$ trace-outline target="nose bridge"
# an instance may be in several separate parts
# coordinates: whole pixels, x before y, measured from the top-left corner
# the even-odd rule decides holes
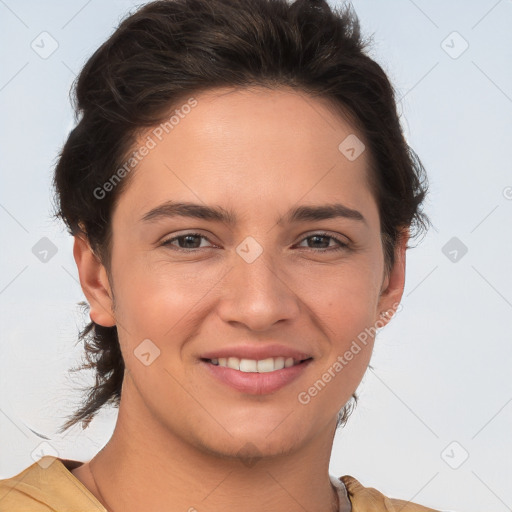
[[[237,256],[235,260],[234,276],[241,280],[237,283],[245,289],[245,295],[260,296],[266,300],[277,298],[276,295],[280,295],[280,287],[284,285],[281,281],[282,277],[278,275],[279,273],[277,260],[269,248],[265,249],[261,244],[252,237],[247,237],[236,249]]]
[[[279,285],[276,281],[280,281],[278,274],[276,259],[269,250],[258,249],[254,243],[246,242],[237,247],[237,255],[234,272],[235,276],[238,276],[241,281],[245,282],[245,286],[250,289],[251,293],[255,291],[273,295],[277,292]]]
[[[279,271],[279,258],[274,255],[271,250],[265,250],[261,244],[252,237],[248,237],[237,246],[234,261],[234,266],[228,275],[227,292],[222,299],[221,315],[225,321],[234,321],[246,324],[252,329],[259,330],[267,329],[280,320],[294,318],[299,312],[298,299],[293,289],[293,284],[287,282],[288,273]]]

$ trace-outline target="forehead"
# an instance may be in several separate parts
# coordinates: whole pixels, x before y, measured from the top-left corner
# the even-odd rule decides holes
[[[227,143],[229,138],[241,144],[229,148],[232,152],[238,148],[246,154],[257,143],[264,153],[275,150],[272,155],[275,158],[280,149],[283,154],[288,148],[295,151],[285,153],[288,158],[296,154],[303,156],[308,152],[317,159],[323,151],[337,157],[339,140],[356,133],[362,139],[360,135],[340,106],[323,97],[313,97],[302,91],[283,86],[273,89],[260,86],[253,86],[244,88],[221,88],[205,91],[195,96],[196,106],[178,120],[173,116],[180,126],[176,125],[169,129],[165,122],[156,128],[164,137],[172,132],[180,131],[183,137],[192,137],[198,141]],[[175,111],[185,110],[185,101]]]
[[[194,102],[184,100],[181,104],[175,105],[164,122],[141,133],[137,142],[138,147],[151,146],[132,172],[126,194],[128,202],[144,208],[176,196],[185,201],[204,202],[235,201],[249,209],[257,195],[269,205],[273,200],[294,204],[302,198],[313,201],[318,197],[335,200],[342,194],[348,206],[368,199],[368,151],[363,151],[356,159],[349,159],[343,152],[345,141],[353,141],[354,136],[363,148],[362,136],[346,118],[327,99],[315,97],[288,88],[274,89],[254,87],[245,89],[222,88],[210,90],[193,96]],[[261,208],[261,202],[254,208]]]

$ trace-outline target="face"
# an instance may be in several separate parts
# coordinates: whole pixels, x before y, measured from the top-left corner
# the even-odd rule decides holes
[[[169,130],[151,128],[140,136],[138,148],[151,140],[155,142],[133,171],[112,215],[111,286],[102,278],[106,291],[84,289],[91,305],[91,319],[102,325],[117,325],[126,369],[123,394],[138,394],[141,410],[135,412],[191,445],[220,455],[234,455],[249,442],[262,456],[292,451],[325,432],[333,433],[337,414],[357,387],[369,363],[374,341],[368,328],[385,325],[378,313],[397,306],[403,289],[403,245],[397,249],[397,261],[390,274],[385,275],[378,207],[368,185],[369,151],[349,160],[337,147],[349,136],[363,137],[325,101],[286,89],[274,90],[255,88],[242,90],[216,89],[196,96],[197,104]],[[222,366],[238,355],[246,372]]]

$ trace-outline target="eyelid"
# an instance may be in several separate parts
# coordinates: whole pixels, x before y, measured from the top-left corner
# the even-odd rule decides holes
[[[201,247],[197,249],[184,249],[176,246],[172,246],[170,242],[176,241],[176,239],[182,238],[188,236],[196,236],[202,239],[208,240],[208,242],[212,244],[212,247],[216,247],[218,245],[211,241],[209,237],[203,234],[198,232],[191,231],[189,232],[175,234],[168,238],[164,238],[159,245],[162,246],[170,246],[177,250],[189,252],[193,251],[197,251],[199,249],[206,249],[210,247]]]
[[[345,235],[338,233],[322,230],[314,230],[301,235],[301,241],[307,238],[314,236],[321,236],[330,237],[340,242],[348,245],[353,242]]]
[[[178,251],[185,252],[196,252],[200,249],[207,249],[219,246],[210,241],[208,236],[198,232],[190,231],[188,232],[174,234],[172,237],[164,239],[160,244],[162,246],[169,246]],[[293,245],[299,244],[310,238],[316,236],[330,238],[336,242],[337,246],[325,248],[317,249],[309,247],[302,247],[305,249],[315,252],[328,252],[338,250],[349,249],[351,242],[346,236],[346,242],[341,235],[332,233],[325,231],[313,231],[302,234],[298,243]],[[187,236],[196,236],[202,239],[208,240],[212,245],[212,247],[203,247],[186,249],[171,245],[171,242],[173,242],[180,238],[186,237]]]
[[[302,235],[299,243],[303,242],[309,238],[316,236],[330,238],[336,242],[336,246],[321,249],[317,249],[308,247],[302,247],[305,249],[315,252],[329,252],[337,250],[348,250],[352,242],[347,239],[345,241],[341,235],[328,232],[324,231],[313,231],[313,232]]]

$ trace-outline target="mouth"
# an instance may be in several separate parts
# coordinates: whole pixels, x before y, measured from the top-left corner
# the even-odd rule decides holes
[[[219,358],[201,358],[201,362],[210,375],[218,382],[222,383],[239,392],[255,395],[271,394],[288,385],[301,375],[313,360],[312,357],[301,359],[287,358],[279,356],[258,360],[233,357]]]
[[[233,357],[217,358],[209,359],[203,358],[202,360],[213,365],[232,369],[247,373],[268,373],[280,370],[284,368],[288,368],[299,365],[313,358],[310,357],[303,359],[295,359],[290,357],[278,356],[259,360]]]

